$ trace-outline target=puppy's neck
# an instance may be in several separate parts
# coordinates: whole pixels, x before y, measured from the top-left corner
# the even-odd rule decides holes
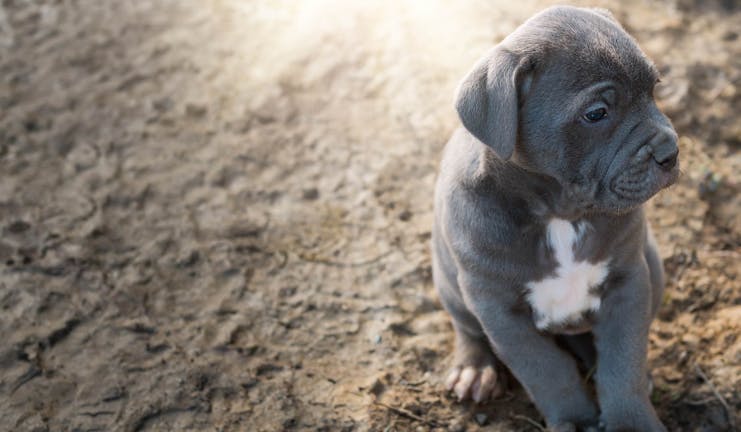
[[[486,189],[494,188],[499,193],[519,202],[526,203],[528,212],[537,219],[546,220],[557,218],[574,221],[583,218],[592,211],[584,196],[578,188],[564,186],[556,178],[530,170],[520,164],[515,160],[505,161],[498,157],[493,150],[486,146],[482,146],[476,176],[481,186]]]

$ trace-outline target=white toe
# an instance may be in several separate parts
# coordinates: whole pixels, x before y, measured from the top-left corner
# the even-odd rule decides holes
[[[492,366],[487,366],[482,371],[473,395],[473,399],[478,403],[486,400],[496,395],[495,391],[498,383],[497,378],[497,374],[495,370]]]
[[[455,393],[458,397],[459,401],[465,399],[465,398],[469,392],[470,388],[476,377],[477,373],[475,369],[471,367],[465,367],[461,373],[458,381],[454,388]]]
[[[445,381],[445,387],[447,391],[452,391],[459,378],[461,370],[459,367],[454,367],[448,374]]]

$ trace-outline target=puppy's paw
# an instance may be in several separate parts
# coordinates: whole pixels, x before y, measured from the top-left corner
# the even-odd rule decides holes
[[[483,367],[474,367],[470,366],[462,367],[454,367],[448,374],[445,381],[446,390],[455,392],[459,401],[469,398],[473,399],[475,402],[480,403],[499,396],[502,392],[502,387],[495,368],[491,364]]]

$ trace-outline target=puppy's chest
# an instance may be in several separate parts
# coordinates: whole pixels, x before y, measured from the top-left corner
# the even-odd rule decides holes
[[[554,266],[553,270],[541,279],[529,281],[526,285],[526,298],[532,309],[536,327],[542,330],[559,330],[565,332],[576,332],[587,314],[598,310],[601,303],[599,288],[609,275],[609,259],[595,261],[589,254],[590,244],[596,242],[596,234],[592,226],[586,221],[571,222],[563,219],[551,219],[546,227],[544,235],[545,250]]]

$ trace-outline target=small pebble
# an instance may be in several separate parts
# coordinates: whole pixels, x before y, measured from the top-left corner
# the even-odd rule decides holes
[[[474,416],[476,423],[482,426],[486,424],[488,420],[488,416],[486,414],[482,413],[479,413]]]
[[[368,390],[368,392],[378,397],[380,395],[385,391],[386,387],[384,383],[381,380],[377,379],[373,383]]]
[[[31,227],[30,224],[22,220],[17,220],[9,224],[6,228],[8,232],[14,234],[18,234],[26,231]]]
[[[190,116],[188,117],[199,118],[204,117],[207,113],[207,107],[202,105],[190,103],[185,106],[186,115]]]
[[[738,39],[738,33],[731,31],[727,31],[723,36],[723,40],[726,41],[734,41]]]
[[[460,420],[457,419],[450,423],[448,427],[448,431],[451,432],[465,432],[466,428],[465,423]]]
[[[314,188],[308,188],[310,189],[305,189],[303,192],[303,199],[306,200],[315,200],[319,198],[319,193],[318,189]]]

